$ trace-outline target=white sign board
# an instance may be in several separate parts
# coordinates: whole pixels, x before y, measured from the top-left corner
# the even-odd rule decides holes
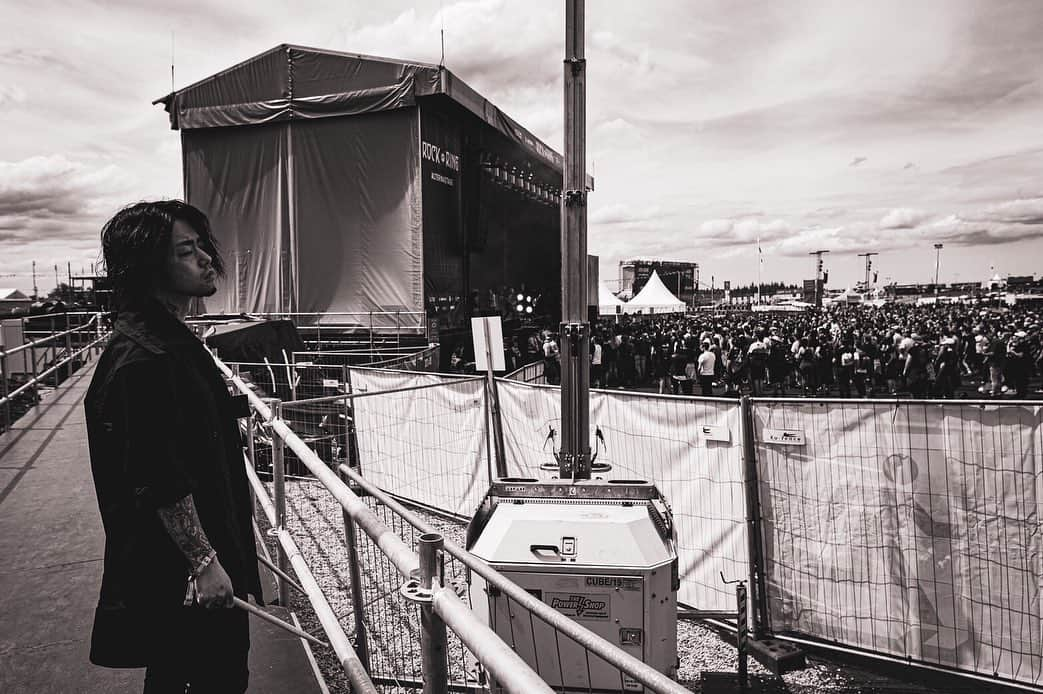
[[[488,371],[487,352],[492,354],[492,371],[506,371],[501,319],[498,315],[490,317],[477,317],[471,319],[476,372]]]
[[[787,429],[771,429],[765,428],[763,431],[763,440],[765,443],[801,446],[805,445],[805,438],[803,430]]]
[[[727,426],[709,425],[699,425],[700,436],[706,441],[731,442],[730,430]]]
[[[340,385],[338,379],[332,379],[322,378],[322,384],[323,388],[336,388]]]

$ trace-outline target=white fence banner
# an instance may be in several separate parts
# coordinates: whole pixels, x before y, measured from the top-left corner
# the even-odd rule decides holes
[[[352,386],[355,393],[372,393],[386,390],[442,383],[437,387],[357,398],[355,402],[356,428],[361,468],[366,478],[387,491],[451,513],[471,516],[488,488],[484,418],[484,382],[422,373],[373,370],[352,368],[351,373]]]
[[[1040,598],[1043,585],[1043,503],[1043,423],[1040,406],[975,406],[959,403],[860,403],[754,403],[754,433],[759,476],[770,628],[776,632],[796,631],[834,642],[920,661],[1037,685],[1043,684],[1043,623]],[[771,430],[802,431],[805,445],[781,445],[770,438]]]

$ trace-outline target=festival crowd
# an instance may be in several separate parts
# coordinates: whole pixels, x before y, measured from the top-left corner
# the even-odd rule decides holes
[[[882,307],[846,306],[796,313],[756,313],[746,310],[704,315],[603,318],[592,330],[590,375],[592,387],[650,390],[662,393],[711,395],[883,397],[898,396],[943,398],[962,397],[1011,397],[1021,399],[1038,397],[1039,375],[1043,373],[1043,318],[1040,310],[1022,306],[991,308],[959,304],[933,305],[892,304]],[[555,332],[546,330],[532,334],[524,344],[510,345],[519,364],[543,359],[548,383],[556,383],[560,377],[560,353]]]

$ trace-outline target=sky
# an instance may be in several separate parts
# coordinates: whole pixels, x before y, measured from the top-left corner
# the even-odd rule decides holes
[[[810,251],[825,249],[831,287],[847,287],[864,278],[864,252],[879,252],[873,260],[880,282],[930,282],[939,258],[941,282],[980,281],[992,275],[1043,273],[1043,0],[651,0],[586,2],[588,169],[597,181],[589,199],[588,251],[600,256],[600,276],[613,289],[619,261],[630,257],[698,261],[703,282],[798,281],[815,276]],[[171,0],[160,3],[119,0],[0,0],[0,261],[0,286],[32,291],[32,262],[36,261],[40,294],[49,291],[71,262],[74,275],[100,261],[99,230],[114,210],[131,201],[182,195],[179,140],[161,107],[150,103],[171,89],[171,55],[178,89],[284,42],[437,64],[444,26],[446,67],[558,151],[563,151],[564,2],[549,0],[436,0],[322,3],[282,0],[229,3]]]

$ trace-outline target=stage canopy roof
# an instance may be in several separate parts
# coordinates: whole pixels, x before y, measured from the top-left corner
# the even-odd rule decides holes
[[[444,94],[493,127],[549,166],[563,171],[564,161],[560,155],[482,96],[444,66],[282,44],[219,73],[157,99],[154,104],[162,103],[169,114],[172,128],[184,130],[242,125],[253,125],[363,114],[414,106],[420,97]],[[593,189],[593,179],[588,175],[586,184]]]
[[[654,270],[646,283],[639,293],[626,303],[624,307],[624,312],[630,314],[643,313],[647,314],[660,313],[684,313],[686,309],[685,303],[679,299],[664,285],[657,272]]]

